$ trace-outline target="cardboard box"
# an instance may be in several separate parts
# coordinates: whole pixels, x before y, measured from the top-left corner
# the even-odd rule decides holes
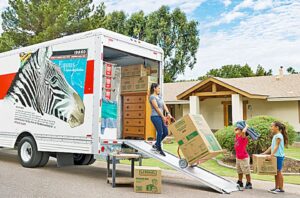
[[[121,76],[124,77],[128,77],[137,76],[141,77],[146,76],[148,75],[149,71],[148,72],[146,67],[142,64],[138,65],[123,66],[121,69]]]
[[[134,89],[133,90],[134,86],[134,77],[122,77],[121,80],[121,92],[132,92]]]
[[[152,83],[157,83],[157,78],[155,77],[149,76],[145,76],[143,77],[135,77],[134,80],[134,91],[148,91],[150,88]]]
[[[277,161],[276,157],[271,158],[271,160],[267,160],[267,156],[269,155],[253,155],[253,172],[258,174],[261,175],[277,175]]]
[[[161,193],[162,180],[161,177],[161,169],[157,167],[156,167],[136,166],[134,172],[134,192],[143,193]]]
[[[173,135],[189,165],[193,165],[195,163],[200,162],[204,162],[214,157],[223,152],[221,147],[202,115],[197,115],[187,114],[182,118],[169,126],[169,130]]]

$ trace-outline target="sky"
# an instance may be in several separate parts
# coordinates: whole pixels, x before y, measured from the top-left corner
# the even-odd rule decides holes
[[[197,55],[197,62],[193,69],[194,70],[186,69],[185,74],[178,77],[178,79],[193,79],[197,78],[213,68],[219,68],[224,65],[231,64],[239,64],[243,65],[247,63],[255,69],[258,63],[268,69],[272,69],[274,74],[277,74],[280,66],[288,67],[291,66],[300,72],[300,0],[159,0],[144,0],[140,1],[124,0],[104,0],[108,12],[119,10],[123,10],[129,14],[141,10],[148,14],[163,5],[168,5],[172,9],[178,7],[186,13],[189,20],[195,20],[199,22],[199,31],[200,43]],[[7,5],[7,0],[0,0],[0,10],[3,10]],[[99,4],[100,0],[94,0],[94,4]]]

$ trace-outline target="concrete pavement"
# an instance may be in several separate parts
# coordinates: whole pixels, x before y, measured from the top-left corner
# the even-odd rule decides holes
[[[50,160],[46,167],[42,168],[30,169],[23,168],[18,161],[16,152],[9,150],[0,150],[0,198],[21,197],[46,197],[44,198],[62,197],[66,198],[71,197],[88,197],[105,198],[148,197],[164,198],[169,197],[179,198],[186,197],[244,197],[288,197],[300,197],[299,185],[285,185],[286,193],[278,195],[270,194],[265,190],[273,187],[273,182],[253,181],[254,189],[241,192],[236,192],[229,195],[224,195],[217,193],[209,188],[202,185],[174,171],[163,171],[163,190],[162,194],[141,194],[133,192],[133,187],[127,186],[119,187],[112,189],[110,185],[106,183],[106,164],[102,162],[97,162],[91,166],[82,166],[57,168],[55,159]],[[123,176],[130,175],[128,166],[122,165],[118,165],[118,174]]]

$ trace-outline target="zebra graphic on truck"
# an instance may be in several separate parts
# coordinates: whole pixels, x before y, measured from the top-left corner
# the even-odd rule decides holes
[[[60,67],[52,61],[50,59],[52,52],[51,48],[46,47],[36,50],[35,52],[25,55],[20,67],[6,95],[5,99],[13,103],[14,105],[32,108],[41,115],[47,114],[52,115],[68,123],[71,128],[76,127],[84,123],[85,107],[81,98],[78,94],[67,81]]]

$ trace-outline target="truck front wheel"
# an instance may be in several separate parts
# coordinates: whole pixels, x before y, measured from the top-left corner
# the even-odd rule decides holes
[[[18,145],[18,154],[19,160],[22,166],[28,168],[34,168],[38,166],[42,159],[42,152],[39,152],[37,148],[37,146],[33,138],[29,136],[22,138]]]

